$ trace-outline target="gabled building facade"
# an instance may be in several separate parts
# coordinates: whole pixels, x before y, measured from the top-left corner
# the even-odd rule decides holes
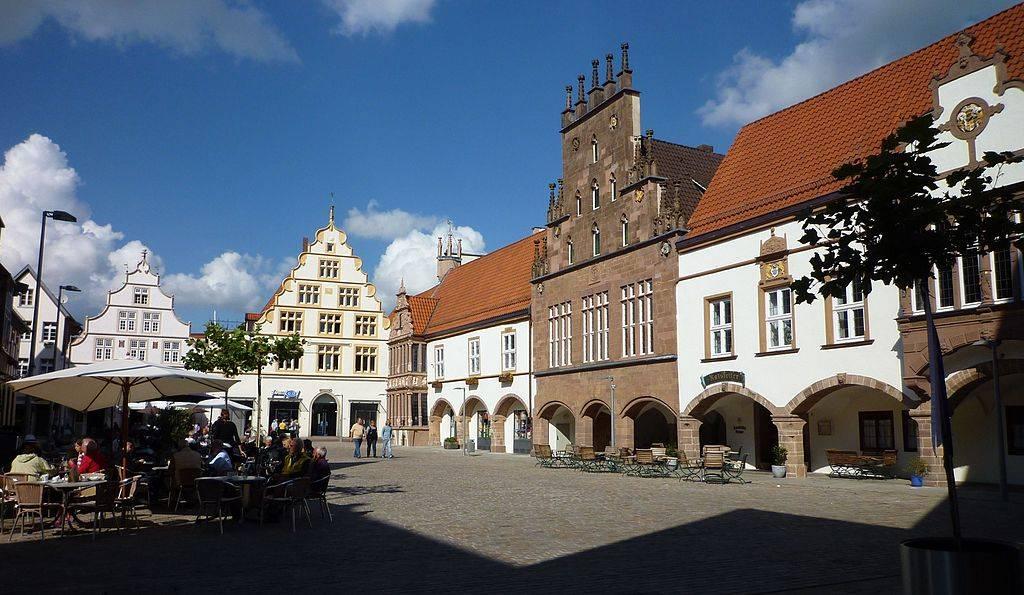
[[[789,285],[809,272],[813,250],[796,241],[803,233],[795,217],[803,209],[834,201],[841,186],[830,174],[836,167],[878,151],[883,139],[912,117],[928,112],[950,145],[932,156],[942,177],[958,168],[976,165],[983,151],[1024,152],[1024,6],[1018,5],[967,29],[819,95],[744,126],[690,219],[690,232],[675,243],[679,256],[677,295],[679,401],[681,417],[680,447],[695,457],[701,444],[726,444],[747,454],[750,466],[767,467],[769,449],[777,443],[787,447],[790,473],[829,472],[826,450],[897,451],[900,465],[919,456],[932,467],[931,481],[941,481],[941,460],[931,445],[929,366],[921,292],[876,284],[869,294],[851,286],[843,298],[821,298],[811,304],[796,304]],[[1020,245],[1011,245],[993,253],[964,257],[950,270],[937,271],[929,282],[947,373],[947,387],[953,406],[954,454],[958,481],[995,482],[1000,452],[1005,456],[1011,483],[1024,483],[1024,323]],[[996,444],[998,412],[994,409],[992,353],[987,340],[997,341],[1006,443]],[[1024,166],[1003,167],[996,180],[999,185],[1024,188]],[[825,129],[830,142],[819,142]]]
[[[106,305],[100,313],[85,320],[82,332],[70,343],[69,360],[74,365],[82,365],[108,360],[137,360],[172,366],[183,366],[183,358],[188,349],[187,340],[190,334],[190,324],[178,318],[174,310],[174,297],[165,293],[160,287],[160,275],[151,270],[147,252],[143,251],[141,258],[134,270],[126,273],[124,282],[120,288],[108,292]]]
[[[533,399],[533,380],[531,372],[530,273],[541,241],[539,232],[467,262],[450,232],[447,239],[438,239],[438,285],[417,295],[407,295],[403,287],[398,296],[389,346],[392,350],[392,371],[389,381],[389,396],[400,444],[441,446],[446,438],[454,438],[461,444],[470,439],[477,450],[521,454],[530,453],[532,428],[530,412]]]
[[[562,177],[550,187],[546,230],[535,261],[532,283],[533,364],[537,385],[533,440],[559,450],[569,443],[591,445],[600,451],[607,446],[637,447],[676,442],[678,403],[675,284],[679,269],[672,245],[683,233],[689,217],[722,158],[710,146],[688,147],[658,139],[641,125],[640,94],[633,86],[627,43],[622,45],[621,70],[613,76],[613,55],[606,55],[604,81],[599,80],[600,61],[593,60],[589,90],[580,74],[575,104],[572,86],[566,87],[566,103],[561,115]]]
[[[270,335],[299,335],[305,342],[301,358],[266,367],[262,372],[262,400],[258,406],[260,426],[267,428],[272,420],[298,420],[303,435],[347,436],[350,426],[357,417],[382,424],[386,415],[387,337],[390,321],[384,314],[374,286],[368,280],[360,259],[348,244],[346,234],[335,226],[332,206],[327,226],[317,230],[312,242],[305,239],[295,265],[261,312],[247,315],[247,324],[260,327],[260,332]],[[240,382],[229,391],[233,398],[254,402],[258,392],[256,374],[239,376]]]

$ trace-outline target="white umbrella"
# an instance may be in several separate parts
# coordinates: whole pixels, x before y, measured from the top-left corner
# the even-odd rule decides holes
[[[129,403],[146,401],[202,391],[225,391],[239,380],[210,375],[181,368],[158,365],[134,360],[109,360],[11,381],[7,383],[14,391],[60,404],[79,411],[90,411],[116,406],[122,406],[122,445],[127,442]]]
[[[195,407],[209,409],[225,408],[225,401],[221,398],[210,398],[194,404]],[[238,411],[251,411],[254,410],[250,407],[234,401],[229,400],[227,403],[227,408]]]

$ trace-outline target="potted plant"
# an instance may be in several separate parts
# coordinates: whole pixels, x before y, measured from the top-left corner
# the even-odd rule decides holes
[[[507,384],[512,382],[514,374],[512,370],[502,371],[499,375],[499,381],[503,384]]]
[[[907,464],[907,470],[910,476],[911,486],[914,487],[922,487],[924,484],[924,477],[929,473],[929,466],[920,458],[914,458]]]
[[[469,387],[474,388],[479,385],[479,379],[480,379],[479,375],[471,375],[466,380],[466,385]]]
[[[774,445],[770,451],[770,459],[772,475],[776,478],[785,478],[787,472],[786,463],[788,454],[788,450],[784,447],[780,445]]]
[[[444,439],[443,444],[444,449],[456,450],[460,448],[457,437],[448,437]]]

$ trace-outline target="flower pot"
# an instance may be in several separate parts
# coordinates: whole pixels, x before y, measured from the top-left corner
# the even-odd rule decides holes
[[[772,465],[771,469],[773,477],[778,478],[782,478],[786,477],[787,469],[785,465]]]
[[[903,592],[909,594],[927,593],[932,594],[1021,593],[1020,550],[1014,544],[1000,541],[976,539],[962,539],[962,549],[958,549],[953,538],[921,538],[903,541],[900,546]]]
[[[924,483],[924,476],[920,475],[911,475],[910,477],[911,487],[923,487]]]

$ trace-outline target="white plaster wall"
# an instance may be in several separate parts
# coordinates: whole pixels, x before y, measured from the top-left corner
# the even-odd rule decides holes
[[[64,367],[60,352],[62,345],[62,337],[66,330],[66,312],[62,312],[57,330],[58,334],[56,343],[43,342],[43,324],[57,321],[57,306],[56,299],[52,299],[41,284],[39,294],[35,299],[39,301],[39,319],[35,322],[36,342],[35,358],[36,362],[36,374],[41,371],[42,361],[48,359],[54,359],[54,369],[60,369]],[[24,321],[32,321],[34,306],[19,306],[19,295],[13,295],[13,309]],[[19,338],[19,345],[18,358],[27,360],[31,350],[31,338]],[[27,284],[34,293],[36,280],[34,275],[30,270],[26,270],[16,281]]]
[[[955,410],[952,421],[955,473],[956,481],[998,483],[998,465],[999,449],[997,443],[997,426],[992,382],[987,382],[974,389]],[[1000,385],[1004,406],[1024,406],[1024,375],[1003,376]],[[1006,455],[1008,484],[1024,485],[1024,455]],[[942,473],[940,468],[932,472]]]
[[[756,263],[681,281],[677,285],[678,363],[680,390],[680,407],[685,408],[703,389],[699,381],[703,375],[720,370],[740,371],[746,373],[746,387],[782,408],[803,389],[818,381],[843,372],[867,376],[887,383],[898,389],[902,386],[899,336],[895,319],[899,309],[899,293],[894,287],[875,285],[867,299],[869,332],[873,343],[869,345],[823,350],[825,331],[824,299],[819,297],[813,304],[794,304],[796,353],[754,357],[759,349],[758,305],[760,272]],[[684,277],[753,258],[759,254],[761,242],[770,237],[769,230],[765,229],[680,255],[680,276]],[[704,297],[729,292],[733,294],[734,359],[704,362]],[[798,278],[810,273],[810,250],[788,256],[791,275]],[[798,238],[803,234],[798,223],[792,222],[777,226],[775,234],[787,237],[790,250],[799,247]]]
[[[825,450],[830,449],[860,451],[859,411],[891,411],[893,415],[894,431],[894,443],[897,450],[897,472],[901,473],[908,461],[918,456],[917,452],[905,452],[902,425],[902,407],[893,400],[872,390],[859,387],[850,387],[835,391],[825,397],[809,411],[807,429],[810,441],[810,471],[818,473],[830,473]],[[818,421],[830,420],[832,435],[819,435]]]
[[[725,423],[726,433],[726,443],[733,451],[739,451],[742,447],[742,452],[749,455],[746,468],[755,468],[756,457],[755,452],[754,403],[748,398],[737,395],[726,395],[716,402],[710,411],[717,411],[722,417]],[[742,426],[742,431],[736,431]]]
[[[553,452],[556,452],[564,450],[573,443],[575,432],[575,424],[570,412],[562,408],[555,414],[549,422],[549,444]]]

